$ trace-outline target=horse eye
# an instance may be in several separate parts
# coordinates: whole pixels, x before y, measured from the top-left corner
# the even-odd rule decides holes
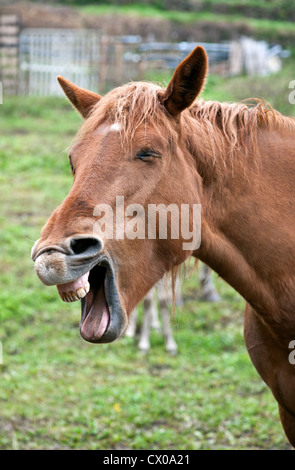
[[[75,172],[72,162],[71,156],[69,154],[69,159],[71,171],[74,176]]]
[[[151,149],[143,149],[137,153],[137,158],[141,159],[143,161],[152,161],[153,158],[161,158],[161,155],[157,152]]]

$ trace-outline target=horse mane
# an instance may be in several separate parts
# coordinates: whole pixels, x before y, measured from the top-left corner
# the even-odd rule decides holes
[[[214,154],[219,153],[230,155],[232,156],[235,151],[243,151],[244,154],[255,153],[259,156],[258,141],[257,143],[258,131],[265,129],[291,132],[295,130],[295,119],[281,114],[262,99],[253,98],[234,103],[198,100],[189,110],[189,117],[187,116],[185,120],[185,126],[190,128],[190,136],[192,132],[192,121],[198,122],[198,126],[194,126],[198,135],[202,140],[206,139]]]
[[[254,99],[233,103],[210,101],[205,101],[201,99],[197,99],[190,108],[182,112],[182,128],[188,139],[192,140],[192,135],[196,134],[196,139],[200,141],[216,155],[220,153],[232,154],[237,150],[253,154],[258,152],[257,141],[258,131],[262,129],[274,129],[295,132],[295,119],[284,116],[261,99]],[[114,89],[105,95],[93,108],[91,113],[82,126],[76,137],[77,141],[90,134],[108,119],[121,125],[121,137],[125,145],[131,142],[137,128],[142,124],[152,124],[162,137],[166,138],[168,142],[177,141],[177,135],[172,119],[169,119],[167,111],[158,98],[165,89],[154,83],[148,82],[132,82]]]

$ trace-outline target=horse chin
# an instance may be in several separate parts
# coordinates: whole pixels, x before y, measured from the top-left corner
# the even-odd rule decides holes
[[[116,285],[114,271],[109,261],[105,259],[90,270],[88,281],[90,286],[89,291],[85,297],[81,299],[81,314],[80,333],[83,339],[89,342],[96,343],[106,343],[114,341],[124,332],[126,325],[126,315],[121,305]]]

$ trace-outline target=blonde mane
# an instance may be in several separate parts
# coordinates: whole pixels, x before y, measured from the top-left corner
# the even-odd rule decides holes
[[[247,153],[257,150],[257,134],[259,129],[278,129],[291,132],[295,130],[295,119],[284,116],[260,99],[253,99],[248,101],[233,103],[223,103],[212,101],[196,100],[193,105],[182,113],[181,124],[187,139],[191,139],[194,134],[204,142],[207,142],[206,147],[210,146],[214,155],[227,146],[227,153],[233,154],[234,151],[243,149]],[[143,124],[153,124],[160,134],[168,140],[177,140],[177,135],[173,122],[159,99],[165,89],[156,84],[148,82],[132,82],[114,89],[104,96],[94,107],[90,115],[86,120],[77,135],[77,139],[90,135],[100,125],[107,120],[120,124],[122,139],[125,145],[131,142],[137,128]]]
[[[295,130],[295,119],[284,116],[273,108],[267,103],[260,99],[250,99],[240,102],[232,103],[200,100],[190,108],[190,118],[186,118],[186,127],[191,126],[192,118],[198,125],[201,130],[197,131],[199,136],[205,137],[213,150],[213,154],[222,153],[232,156],[235,151],[241,151],[245,154],[255,154],[259,155],[259,151],[257,143],[258,131],[264,129],[291,132]]]

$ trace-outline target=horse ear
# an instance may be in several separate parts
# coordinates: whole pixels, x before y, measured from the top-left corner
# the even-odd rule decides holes
[[[100,95],[95,93],[79,87],[75,85],[61,76],[58,76],[57,79],[64,92],[69,100],[80,113],[86,119],[90,113],[93,106],[101,99]]]
[[[171,115],[176,116],[180,114],[185,109],[190,106],[201,91],[206,79],[208,64],[207,55],[203,47],[197,46],[190,54],[190,55],[179,64],[174,73],[172,78],[167,87],[161,99],[162,102]]]

